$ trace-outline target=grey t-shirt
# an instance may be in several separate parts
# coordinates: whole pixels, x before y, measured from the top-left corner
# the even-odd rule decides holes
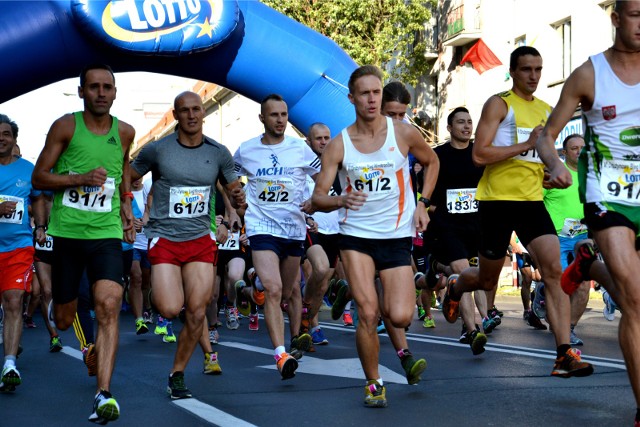
[[[188,147],[180,144],[176,132],[145,146],[135,160],[132,166],[139,174],[144,175],[151,170],[153,183],[153,198],[149,220],[144,233],[151,239],[159,237],[178,242],[199,238],[209,233],[211,224],[210,200],[215,200],[216,183],[219,179],[223,185],[237,180],[232,157],[227,148],[205,136],[202,144],[196,147]]]

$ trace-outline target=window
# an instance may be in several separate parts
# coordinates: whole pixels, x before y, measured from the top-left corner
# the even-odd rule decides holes
[[[516,38],[514,42],[514,44],[515,48],[528,45],[527,44],[526,41],[526,35],[522,35],[522,36]]]
[[[567,19],[556,24],[552,25],[556,31],[561,41],[562,49],[562,57],[561,78],[566,79],[570,74],[572,70],[571,65],[571,19]]]

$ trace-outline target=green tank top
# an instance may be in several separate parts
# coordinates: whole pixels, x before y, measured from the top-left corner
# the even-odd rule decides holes
[[[118,130],[118,119],[113,116],[111,130],[105,135],[97,135],[88,130],[84,122],[82,112],[74,112],[75,132],[66,150],[62,153],[54,167],[54,173],[63,175],[72,174],[83,174],[101,166],[107,170],[107,181],[101,186],[83,186],[56,191],[54,198],[49,227],[49,235],[60,237],[89,240],[112,238],[122,239],[123,233],[120,212],[120,203],[119,186],[122,180],[123,152]]]

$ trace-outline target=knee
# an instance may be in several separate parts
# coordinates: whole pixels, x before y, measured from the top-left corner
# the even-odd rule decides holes
[[[361,305],[358,305],[358,319],[359,323],[362,323],[368,327],[373,327],[374,329],[377,325],[380,315],[379,311],[378,311],[377,307],[365,307]]]

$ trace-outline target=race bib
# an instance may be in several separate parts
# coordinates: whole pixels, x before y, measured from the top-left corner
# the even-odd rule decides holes
[[[0,217],[0,222],[14,224],[22,224],[22,220],[26,213],[25,211],[23,199],[19,197],[4,195],[0,195],[0,203],[7,202],[16,202],[15,212],[2,215]]]
[[[478,206],[479,202],[476,198],[476,188],[467,188],[465,189],[448,189],[446,195],[446,204],[448,212],[454,214],[458,214],[473,213],[478,211]]]
[[[180,219],[194,218],[209,214],[209,203],[211,187],[209,186],[195,187],[183,186],[177,187],[170,187],[169,206],[169,217]]]
[[[601,167],[600,187],[605,201],[635,206],[640,205],[640,162],[636,161],[616,160],[603,160]]]
[[[294,189],[294,179],[281,177],[279,178],[273,178],[269,179],[261,178],[256,178],[257,203],[261,205],[286,204],[293,201]]]
[[[539,156],[536,149],[534,148],[522,153],[514,157],[516,159],[536,163],[543,163]],[[517,142],[519,143],[526,142],[529,138],[532,128],[517,128]]]
[[[64,206],[83,211],[94,212],[111,212],[112,198],[115,192],[115,178],[107,178],[104,184],[100,186],[80,186],[72,188],[67,188],[64,193],[62,203]],[[70,174],[74,174],[72,171]]]
[[[560,233],[560,236],[565,237],[573,237],[579,234],[583,233],[587,231],[586,225],[581,223],[579,219],[567,218],[564,221],[563,227]]]
[[[240,234],[239,232],[235,232],[233,233],[229,233],[227,239],[224,244],[218,246],[218,249],[223,250],[240,250],[240,242],[239,240]]]
[[[42,244],[36,241],[35,244],[35,248],[36,250],[45,251],[52,251],[53,249],[53,239],[50,235],[46,235],[46,239],[44,243]]]
[[[399,193],[399,188],[395,170],[395,162],[390,161],[371,162],[351,164],[347,165],[347,172],[351,185],[354,189],[368,194],[367,199],[369,201],[382,200]]]

